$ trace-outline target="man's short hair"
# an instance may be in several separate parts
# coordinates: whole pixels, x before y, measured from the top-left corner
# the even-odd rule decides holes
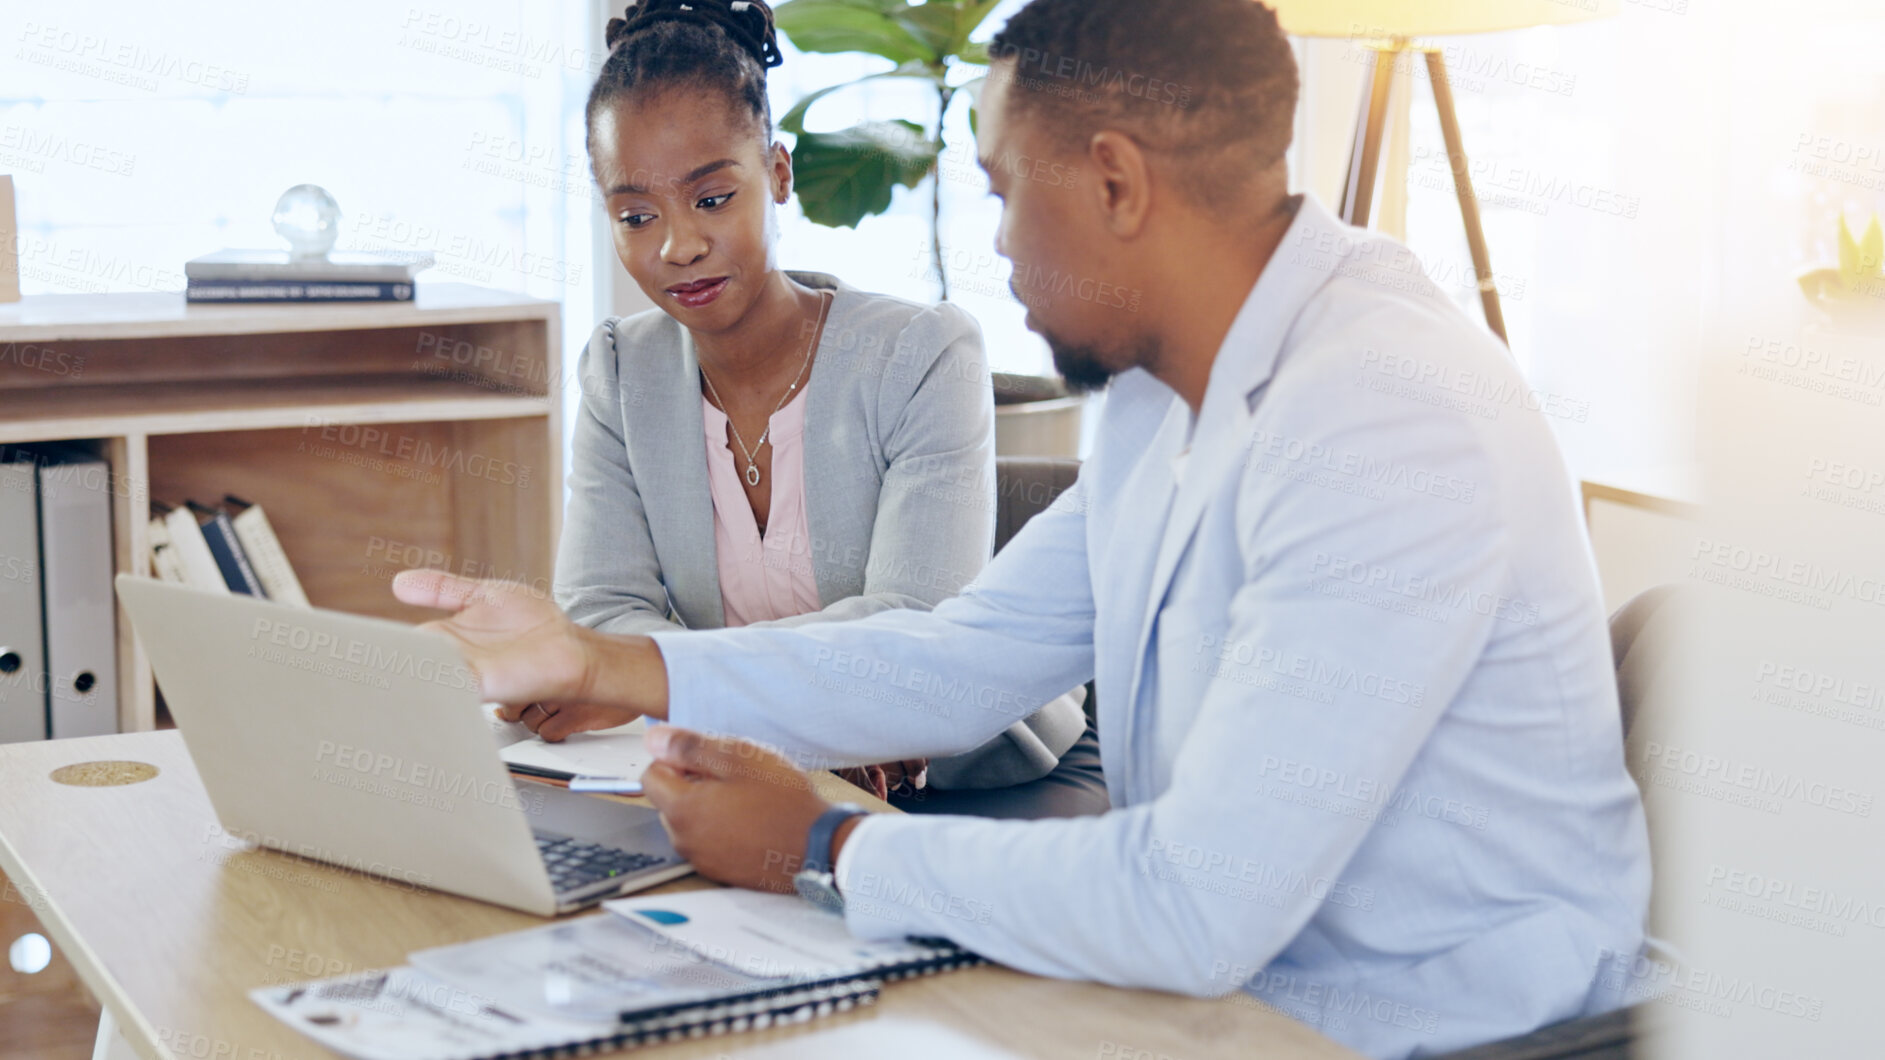
[[[1281,160],[1292,139],[1299,80],[1294,55],[1272,9],[1254,0],[1034,0],[1009,21],[989,45],[999,74],[1009,78],[1009,107],[1036,117],[1063,145],[1082,149],[1094,134],[1107,128],[1126,133],[1150,152],[1168,156],[1182,190],[1201,205],[1232,202],[1250,178]]]

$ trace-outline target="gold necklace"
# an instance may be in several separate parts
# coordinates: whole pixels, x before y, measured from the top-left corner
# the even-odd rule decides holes
[[[756,455],[768,442],[771,429],[771,418],[788,402],[803,380],[808,369],[831,304],[835,299],[821,295],[821,308],[817,324],[808,341],[805,357],[798,375],[776,404],[768,418],[767,426],[755,446],[749,450],[729,412],[728,423],[747,465],[744,477],[749,486],[758,487],[762,478],[756,462]],[[724,412],[728,412],[727,404],[722,400],[705,368],[701,364],[700,373],[714,402]]]

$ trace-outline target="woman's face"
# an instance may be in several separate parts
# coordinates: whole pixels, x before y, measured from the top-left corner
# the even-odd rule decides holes
[[[593,164],[620,261],[652,302],[692,331],[717,334],[745,318],[775,266],[773,205],[784,202],[791,191],[791,162],[783,147],[769,142],[769,132],[720,93],[707,90],[671,89],[638,98],[623,98],[597,112],[592,133]]]

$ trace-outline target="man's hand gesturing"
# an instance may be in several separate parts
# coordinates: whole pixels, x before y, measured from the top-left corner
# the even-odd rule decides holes
[[[660,811],[676,848],[703,876],[731,885],[778,892],[793,890],[793,876],[800,870],[811,825],[830,806],[812,787],[809,776],[776,753],[746,741],[712,737],[664,725],[651,728],[646,744],[658,760],[643,775],[644,792]],[[832,859],[855,823],[854,819],[841,826],[831,851]]]

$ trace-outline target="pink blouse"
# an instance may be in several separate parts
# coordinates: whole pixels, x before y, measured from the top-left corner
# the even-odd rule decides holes
[[[771,418],[771,506],[763,539],[742,487],[743,458],[734,454],[726,415],[703,396],[702,401],[710,491],[713,502],[717,561],[725,624],[728,628],[813,612],[822,608],[813,570],[805,495],[804,457],[805,393],[803,389]]]

